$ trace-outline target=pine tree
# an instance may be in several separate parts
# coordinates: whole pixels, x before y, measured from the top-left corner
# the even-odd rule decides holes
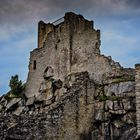
[[[11,88],[11,93],[17,96],[20,95],[20,94],[23,90],[22,81],[18,79],[18,75],[14,75],[16,76],[12,76],[9,83],[9,87]]]

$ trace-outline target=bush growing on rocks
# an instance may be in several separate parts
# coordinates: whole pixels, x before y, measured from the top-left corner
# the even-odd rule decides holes
[[[9,83],[9,88],[10,86],[11,90],[10,92],[14,95],[17,96],[21,96],[19,95],[23,92],[25,85],[24,87],[24,83],[23,85],[21,80],[19,80],[18,75],[14,75],[16,76],[12,76]]]

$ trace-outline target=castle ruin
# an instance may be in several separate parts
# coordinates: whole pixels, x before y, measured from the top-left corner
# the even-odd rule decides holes
[[[140,64],[135,64],[135,69],[131,68],[124,68],[117,62],[113,61],[111,57],[106,57],[100,53],[100,47],[101,43],[100,36],[100,30],[95,30],[93,21],[89,21],[82,16],[71,12],[65,14],[65,16],[52,23],[45,23],[41,20],[38,24],[38,47],[33,50],[30,55],[29,68],[28,76],[25,91],[24,93],[25,97],[12,97],[7,95],[0,98],[0,114],[1,112],[0,121],[0,139],[16,139],[39,140],[117,140],[132,140],[136,139],[139,140],[140,132]]]
[[[47,24],[42,21],[39,22],[38,27],[38,48],[37,48],[31,52],[29,67],[29,72],[27,82],[26,90],[26,94],[28,97],[38,95],[38,92],[40,84],[43,79],[43,73],[47,67],[52,67],[54,71],[54,78],[63,80],[65,76],[71,73],[77,72],[88,71],[91,78],[97,82],[102,83],[102,78],[106,75],[108,75],[113,72],[117,74],[122,70],[122,68],[119,63],[114,62],[111,58],[108,58],[100,54],[100,43],[101,45],[100,36],[100,30],[94,29],[94,25],[93,21],[86,20],[83,16],[75,14],[70,12],[65,14],[65,16],[56,22]]]

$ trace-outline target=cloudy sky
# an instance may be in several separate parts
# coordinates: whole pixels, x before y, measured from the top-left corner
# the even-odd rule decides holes
[[[8,91],[9,78],[13,75],[18,74],[21,80],[26,80],[27,76],[29,57],[29,52],[37,47],[37,24],[39,20],[43,20],[46,22],[52,22],[57,19],[63,16],[65,12],[70,11],[76,12],[77,14],[81,14],[87,19],[95,21],[95,28],[101,29],[101,52],[107,56],[111,55],[114,60],[119,62],[125,67],[133,67],[135,63],[140,62],[140,6],[140,0],[1,0],[0,3],[0,95]]]

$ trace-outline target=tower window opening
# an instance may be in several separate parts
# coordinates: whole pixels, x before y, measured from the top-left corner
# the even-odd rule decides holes
[[[33,69],[36,70],[36,60],[34,60],[33,65]]]
[[[62,30],[61,27],[59,28],[60,32],[60,34]]]
[[[57,50],[58,46],[57,48],[57,43],[55,46],[55,50]]]

